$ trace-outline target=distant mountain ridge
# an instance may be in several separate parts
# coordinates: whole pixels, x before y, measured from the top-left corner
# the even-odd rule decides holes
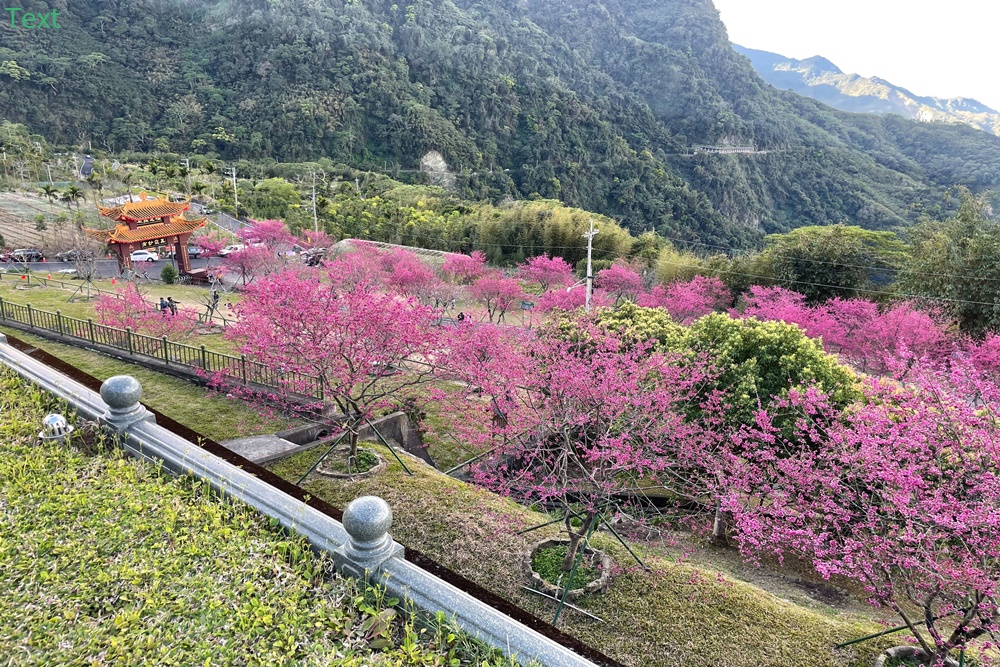
[[[796,93],[825,103],[842,111],[882,114],[893,113],[924,122],[961,123],[1000,136],[1000,113],[973,99],[965,98],[942,98],[917,95],[906,89],[878,77],[864,77],[857,74],[847,74],[829,60],[820,56],[799,60],[770,52],[746,48],[735,44],[733,48],[736,52],[749,58],[755,70],[768,83],[782,90],[791,90]]]

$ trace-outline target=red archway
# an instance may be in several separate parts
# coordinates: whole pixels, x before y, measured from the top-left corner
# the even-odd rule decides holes
[[[120,206],[108,208],[98,206],[101,215],[117,222],[116,228],[109,230],[84,229],[88,237],[107,243],[112,252],[116,254],[120,270],[133,267],[130,254],[136,250],[168,246],[172,246],[181,274],[189,274],[191,270],[187,247],[188,241],[192,233],[206,224],[206,219],[187,220],[182,213],[190,208],[190,202],[173,202],[158,198],[147,198],[146,193],[141,193],[140,201],[124,203]]]

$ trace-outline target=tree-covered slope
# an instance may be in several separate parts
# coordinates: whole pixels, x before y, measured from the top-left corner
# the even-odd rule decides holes
[[[62,143],[90,139],[102,149],[215,153],[224,158],[299,160],[326,156],[362,167],[414,169],[429,150],[443,153],[466,197],[542,196],[618,217],[629,227],[728,245],[750,245],[765,231],[779,231],[806,224],[849,222],[880,229],[905,224],[938,203],[943,189],[958,182],[977,189],[995,186],[1000,178],[1000,140],[971,131],[848,114],[763,84],[747,60],[731,50],[723,25],[709,0],[418,0],[408,5],[371,0],[56,0],[49,5],[30,0],[25,9],[56,7],[64,14],[59,31],[5,29],[0,35],[0,114]],[[752,144],[764,154],[687,156],[695,144]]]

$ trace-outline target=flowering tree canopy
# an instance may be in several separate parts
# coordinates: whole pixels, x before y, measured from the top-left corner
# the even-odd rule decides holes
[[[597,275],[597,286],[613,297],[616,304],[623,299],[628,299],[634,301],[643,290],[643,279],[631,266],[623,262],[616,262],[610,268],[599,271]]]
[[[257,244],[262,244],[274,253],[282,246],[292,246],[295,242],[295,238],[287,229],[281,220],[268,219],[261,221],[253,221],[248,225],[240,229],[237,234],[243,243],[249,246]]]
[[[334,404],[344,418],[353,457],[356,450],[357,431],[377,408],[397,405],[406,388],[424,381],[430,376],[431,368],[418,362],[434,358],[439,330],[432,326],[434,311],[413,300],[384,293],[374,286],[345,292],[316,275],[302,276],[289,270],[267,276],[248,287],[245,299],[235,308],[239,319],[225,334],[239,344],[240,351],[287,376],[288,390],[299,391],[295,373],[322,378],[326,400]]]
[[[115,295],[101,294],[95,304],[95,313],[99,324],[122,329],[130,329],[134,332],[157,338],[165,337],[174,341],[182,340],[191,336],[198,326],[198,311],[185,307],[178,308],[176,314],[169,310],[160,311],[154,303],[147,300],[136,285],[129,283],[118,288]]]
[[[686,420],[683,408],[704,378],[694,368],[671,365],[667,356],[652,351],[649,346],[623,345],[621,340],[584,319],[572,320],[572,335],[562,326],[545,327],[538,332],[510,331],[488,326],[464,329],[453,343],[448,362],[469,386],[477,389],[463,397],[462,418],[456,425],[464,441],[474,444],[486,454],[473,473],[477,482],[523,501],[557,504],[563,509],[571,546],[562,567],[569,571],[581,542],[594,522],[620,504],[619,496],[643,482],[667,481],[707,433]],[[574,512],[581,516],[584,524],[576,529],[571,520]],[[478,413],[480,420],[467,418]]]
[[[481,276],[469,289],[470,295],[483,302],[486,307],[490,321],[501,321],[508,309],[523,297],[523,292],[520,284],[517,280],[505,277],[500,271],[494,271]]]
[[[918,640],[930,665],[943,665],[946,657],[977,638],[997,634],[997,597],[1000,580],[1000,438],[996,390],[967,369],[950,377],[921,372],[905,386],[873,379],[866,388],[866,402],[843,414],[833,409],[827,397],[818,392],[795,392],[784,399],[785,407],[801,415],[793,428],[776,426],[767,412],[759,411],[756,423],[737,438],[742,450],[732,463],[732,489],[724,504],[734,517],[739,541],[747,554],[775,553],[795,555],[811,561],[822,576],[843,576],[863,584],[873,604],[897,612]],[[792,441],[807,437],[820,444],[813,448],[794,447]],[[763,499],[748,503],[741,495],[768,489]],[[969,395],[978,395],[980,405],[971,405]]]
[[[538,285],[540,294],[543,294],[551,289],[568,286],[574,283],[573,270],[570,264],[560,257],[549,257],[546,253],[529,259],[524,263],[518,266],[518,275],[521,279]]]
[[[457,283],[468,285],[488,272],[485,254],[480,251],[475,251],[468,255],[450,254],[442,264],[442,272]]]
[[[676,323],[689,324],[698,318],[728,306],[732,300],[732,296],[728,288],[719,279],[698,276],[688,282],[676,282],[665,286],[657,285],[648,293],[639,295],[637,302],[640,306],[665,308]]]

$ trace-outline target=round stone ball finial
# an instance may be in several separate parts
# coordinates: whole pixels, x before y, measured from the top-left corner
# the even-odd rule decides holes
[[[367,547],[376,547],[384,542],[393,520],[391,508],[383,499],[375,496],[364,496],[351,501],[343,512],[343,524],[345,529],[351,537],[355,546],[363,549]]]
[[[133,376],[119,375],[106,379],[99,390],[102,398],[108,405],[113,413],[131,412],[138,405],[142,395],[142,388],[140,384]]]

